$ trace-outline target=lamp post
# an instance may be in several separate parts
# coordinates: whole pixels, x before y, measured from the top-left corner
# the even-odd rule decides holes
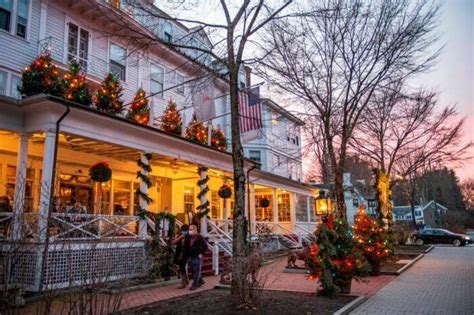
[[[326,216],[332,213],[333,211],[333,203],[328,191],[324,190],[320,190],[319,192],[319,196],[315,199],[315,204],[316,214],[319,216]]]

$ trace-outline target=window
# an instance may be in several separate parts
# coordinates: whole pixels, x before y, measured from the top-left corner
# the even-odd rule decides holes
[[[421,211],[415,211],[415,216],[421,216]]]
[[[35,173],[35,169],[28,168],[26,176],[26,183],[20,183],[20,185],[25,185],[25,212],[31,212],[33,209],[33,192]],[[7,165],[6,174],[6,195],[12,202],[15,196],[16,174],[17,169],[16,166]]]
[[[307,201],[307,197],[302,195],[298,195],[297,197],[296,210],[296,221],[303,222],[307,222],[308,220]]]
[[[3,71],[0,70],[0,95],[6,95],[6,91],[7,77],[7,72]]]
[[[170,23],[166,22],[163,26],[163,40],[168,43],[171,43],[172,41],[172,27]]]
[[[7,31],[10,31],[11,20],[11,16],[13,5],[13,0],[0,0],[0,28]]]
[[[20,92],[19,94],[18,88],[21,84],[21,77],[17,76],[12,74],[11,77],[10,92],[10,96],[15,98],[20,99],[21,97]]]
[[[280,165],[280,156],[276,154],[274,154],[273,157],[273,166],[276,167]]]
[[[176,75],[176,83],[177,87],[176,89],[178,93],[184,94],[185,87],[184,86],[184,76],[180,75],[178,72]]]
[[[250,159],[257,162],[261,162],[261,152],[257,150],[249,150],[249,159]]]
[[[114,215],[127,215],[131,213],[132,208],[130,204],[131,190],[131,183],[127,181],[114,180],[113,195],[113,205]]]
[[[78,62],[83,70],[87,72],[88,64],[88,60],[89,38],[89,32],[72,23],[68,23],[68,47],[67,62],[70,63],[74,60]]]
[[[117,78],[123,81],[125,81],[126,75],[126,50],[123,48],[115,44],[111,44],[110,47],[110,67],[109,71],[114,74]]]
[[[312,197],[311,196],[309,201],[310,213],[310,220],[311,222],[315,222],[316,221],[315,206],[315,199]]]
[[[164,82],[164,68],[160,66],[152,64],[150,70],[150,90],[152,94],[157,95],[163,97]]]
[[[194,189],[192,188],[186,188],[184,191],[184,211],[189,223],[193,222],[192,221],[192,216],[194,209]]]
[[[290,195],[287,193],[283,193],[278,195],[278,220],[283,222],[287,222],[291,221],[290,208]]]
[[[359,201],[358,197],[354,197],[353,200],[353,205],[354,207],[358,207],[359,205]]]
[[[217,219],[220,218],[220,199],[217,191],[211,191],[211,216],[213,219]]]
[[[411,220],[412,218],[412,216],[411,215],[407,215],[406,218],[407,220]]]
[[[255,198],[256,221],[273,221],[273,196],[272,194],[268,194],[266,195],[256,195]],[[260,205],[261,200],[265,198],[269,200],[269,206],[266,208],[262,208]]]
[[[276,113],[272,112],[271,115],[271,121],[273,125],[277,125],[278,123],[278,115]]]
[[[18,0],[17,12],[16,33],[19,37],[26,38],[27,19],[28,17],[28,0]]]

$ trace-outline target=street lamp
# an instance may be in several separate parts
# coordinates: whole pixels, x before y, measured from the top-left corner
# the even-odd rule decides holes
[[[319,195],[315,200],[315,205],[316,213],[318,216],[322,216],[330,214],[333,212],[333,205],[331,197],[329,196],[329,192],[325,190],[321,190],[319,191]]]

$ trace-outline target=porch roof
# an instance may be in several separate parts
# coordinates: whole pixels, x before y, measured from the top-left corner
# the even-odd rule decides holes
[[[17,132],[32,133],[42,131],[55,130],[56,122],[69,104],[70,112],[61,123],[60,131],[73,136],[71,140],[78,150],[96,152],[102,148],[108,151],[113,150],[118,154],[123,153],[123,157],[133,157],[134,151],[149,152],[159,155],[232,173],[232,153],[218,150],[208,146],[192,142],[177,135],[171,134],[153,127],[141,125],[124,118],[102,112],[92,108],[72,103],[64,104],[47,95],[37,95],[20,101],[6,97],[0,97],[0,105],[3,109],[0,113],[0,128]],[[250,173],[252,182],[271,187],[280,188],[310,195],[315,189],[296,181],[256,169]],[[244,168],[248,169],[253,165],[260,165],[249,159],[244,159]],[[93,142],[87,144],[88,139]]]

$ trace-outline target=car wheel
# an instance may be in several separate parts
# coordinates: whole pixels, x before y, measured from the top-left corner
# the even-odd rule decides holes
[[[424,244],[424,243],[423,239],[418,238],[417,240],[416,238],[415,244],[420,246]]]
[[[454,241],[453,239],[453,246],[458,247],[461,245],[461,241],[459,239],[455,239]]]

